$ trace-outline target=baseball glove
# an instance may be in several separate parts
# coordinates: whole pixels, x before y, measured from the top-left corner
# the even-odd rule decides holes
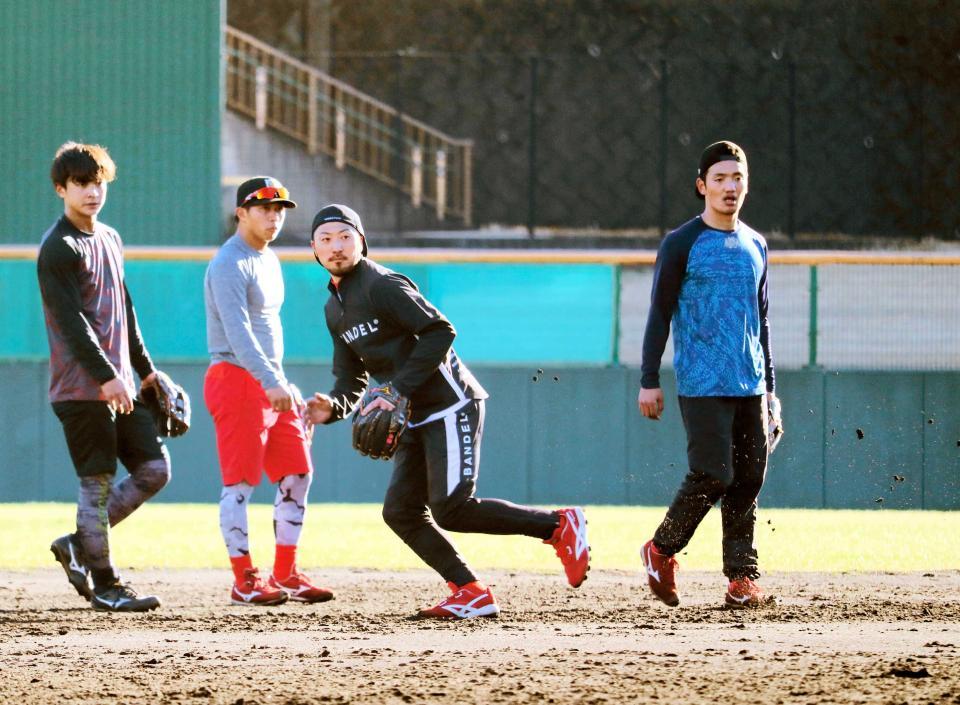
[[[361,453],[375,459],[390,460],[398,447],[400,438],[407,425],[409,416],[409,400],[401,395],[388,383],[382,386],[369,388],[362,397],[353,418],[352,439],[353,447]],[[362,409],[378,398],[382,398],[394,405],[393,410],[375,409],[364,416],[360,413]]]
[[[166,437],[177,437],[186,433],[190,428],[191,410],[189,397],[183,388],[173,382],[171,378],[163,372],[157,371],[154,376],[152,382],[141,389],[141,399],[154,416],[159,435]]]

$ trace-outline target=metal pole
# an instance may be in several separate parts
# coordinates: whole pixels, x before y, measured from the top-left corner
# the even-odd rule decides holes
[[[268,107],[268,71],[266,66],[261,65],[256,67],[255,72],[255,123],[257,130],[263,131],[266,126]]]
[[[621,327],[620,320],[622,272],[622,265],[614,264],[613,293],[612,350],[612,364],[615,366],[620,366],[619,345],[621,334]]]
[[[308,153],[312,155],[318,153],[318,79],[316,74],[311,71],[308,81],[307,137],[308,149]]]
[[[395,234],[400,237],[403,231],[403,195],[404,173],[403,161],[404,156],[403,121],[402,96],[402,66],[403,54],[402,50],[398,50],[395,56],[395,98],[394,102],[397,111],[395,119],[394,154],[393,162],[394,166],[395,196]]]
[[[818,269],[817,265],[810,265],[809,293],[809,302],[810,300],[808,335],[808,367],[813,368],[817,367],[817,362],[818,352],[817,348],[818,340]]]
[[[536,127],[538,57],[531,54],[529,68],[530,91],[529,110],[528,161],[528,204],[527,227],[529,237],[533,239],[536,220],[536,165],[537,153],[536,148],[537,134]]]
[[[658,219],[660,234],[662,238],[667,230],[667,207],[668,203],[667,190],[667,167],[669,140],[668,105],[668,65],[666,60],[661,60],[660,65],[661,80],[660,85],[660,161],[659,168],[660,198]]]
[[[796,128],[797,101],[796,96],[796,64],[791,60],[788,64],[788,87],[789,93],[788,110],[789,114],[788,125],[789,132],[788,139],[788,233],[791,240],[795,240],[796,234],[796,181],[797,161]]]

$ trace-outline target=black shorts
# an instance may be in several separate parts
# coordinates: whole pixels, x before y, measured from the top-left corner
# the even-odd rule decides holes
[[[132,470],[145,461],[163,459],[163,448],[152,413],[139,400],[135,400],[133,412],[127,415],[117,414],[103,401],[71,401],[53,402],[52,407],[62,424],[72,462],[79,477],[116,473],[118,458],[128,470]]]

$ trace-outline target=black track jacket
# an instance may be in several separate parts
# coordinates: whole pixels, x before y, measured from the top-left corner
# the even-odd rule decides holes
[[[412,280],[365,258],[334,287],[332,280],[328,285],[330,296],[325,306],[326,323],[334,342],[333,369],[336,387],[330,392],[334,408],[330,422],[344,418],[352,411],[365,390],[369,374],[380,383],[390,382],[399,393],[409,398],[411,403],[411,425],[423,424],[451,413],[471,400],[488,398],[487,393],[457,356],[451,346],[456,334],[454,327],[437,309],[424,298]]]

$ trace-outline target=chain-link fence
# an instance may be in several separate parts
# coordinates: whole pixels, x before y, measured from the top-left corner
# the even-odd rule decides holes
[[[812,0],[799,4],[766,0],[671,2],[664,0],[555,0],[548,2],[437,0],[305,0],[296,4],[274,0],[228,0],[228,21],[445,133],[474,141],[474,222],[567,230],[591,228],[665,231],[686,220],[701,205],[692,196],[698,154],[707,143],[724,138],[740,142],[750,158],[752,182],[743,218],[766,233],[871,236],[960,238],[960,202],[952,196],[960,186],[960,124],[954,116],[960,93],[960,15],[948,3],[914,0],[852,3]]]
[[[764,232],[805,233],[960,238],[960,201],[950,195],[960,187],[960,127],[950,116],[951,100],[944,90],[921,79],[900,78],[848,63],[799,62],[771,56],[767,61],[655,60],[632,53],[608,54],[598,48],[583,55],[335,55],[330,64],[334,75],[449,133],[474,139],[476,223],[520,225],[530,228],[672,229],[700,207],[692,195],[698,157],[704,145],[725,137],[743,145],[751,162],[751,189],[743,217]],[[960,62],[952,69],[960,91]]]

